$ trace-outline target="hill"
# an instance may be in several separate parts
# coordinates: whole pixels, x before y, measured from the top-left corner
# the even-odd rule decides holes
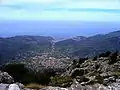
[[[58,42],[55,44],[56,50],[65,54],[69,54],[69,55],[82,57],[87,56],[92,56],[97,55],[103,52],[107,51],[111,51],[120,50],[120,31],[114,31],[116,32],[112,32],[107,34],[101,35],[103,34],[99,35],[99,34],[94,36],[88,37],[84,37],[80,36],[75,38],[68,39],[63,41]]]
[[[0,57],[1,63],[12,60],[18,61],[16,60],[29,60],[32,56],[32,58],[46,55],[48,59],[49,58],[55,58],[57,59],[69,57],[69,58],[73,58],[77,56],[78,57],[91,57],[99,54],[103,52],[109,51],[113,51],[120,50],[120,31],[114,31],[116,32],[111,32],[107,34],[100,35],[100,34],[93,36],[89,37],[79,36],[72,38],[60,41],[54,42],[54,40],[52,37],[38,36],[18,36],[6,38],[0,38]]]
[[[1,62],[2,62],[6,60],[15,60],[28,57],[31,56],[33,56],[41,53],[48,52],[50,51],[52,44],[53,43],[51,43],[53,39],[52,37],[36,36],[15,36],[17,37],[2,38],[0,38],[0,56]]]

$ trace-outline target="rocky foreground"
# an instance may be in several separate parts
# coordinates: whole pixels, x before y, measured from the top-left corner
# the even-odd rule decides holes
[[[71,85],[71,87],[67,88],[54,87],[50,86],[40,89],[35,89],[23,88],[25,87],[21,84],[0,84],[0,90],[120,90],[120,79],[118,82],[114,83],[110,84],[112,85],[107,86],[101,85],[103,84],[88,85],[82,86],[81,84],[77,83],[77,82]]]
[[[81,58],[78,60],[73,60],[73,61],[67,68],[66,66],[66,71],[60,75],[59,76],[57,75],[50,78],[51,80],[48,85],[40,88],[34,88],[33,86],[33,89],[27,87],[22,84],[18,83],[15,83],[13,78],[6,72],[1,72],[0,70],[0,90],[120,90],[120,57],[116,52],[109,55],[108,56],[108,51],[107,53],[107,57],[106,54],[98,57],[94,57],[94,59],[82,58]],[[7,83],[8,84],[3,84],[3,83]]]

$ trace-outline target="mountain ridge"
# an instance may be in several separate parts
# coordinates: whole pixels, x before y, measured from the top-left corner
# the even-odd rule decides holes
[[[70,47],[67,49],[72,48],[72,50],[75,50],[75,52],[82,52],[76,56],[81,56],[85,57],[84,56],[89,54],[87,53],[85,53],[84,55],[80,55],[85,52],[84,51],[88,52],[92,52],[99,51],[99,49],[104,52],[105,51],[109,51],[110,49],[110,52],[113,48],[114,52],[116,50],[120,50],[120,45],[119,47],[120,43],[120,31],[114,31],[116,32],[112,32],[107,34],[98,34],[90,37],[86,37],[86,38],[87,39],[78,41],[71,39],[69,39],[62,41],[56,43],[56,47],[59,48],[64,49],[66,52],[65,48],[66,50],[68,45]],[[74,54],[74,51],[70,51],[71,53],[73,52]],[[100,53],[102,53],[101,51]]]
[[[0,37],[0,57],[1,61],[4,60],[14,60],[21,59],[32,56],[40,55],[43,53],[49,54],[53,56],[51,57],[67,57],[65,56],[74,57],[83,57],[88,56],[86,57],[93,56],[94,56],[106,51],[113,51],[120,50],[120,31],[116,31],[106,34],[99,34],[92,36],[88,37],[80,36],[75,37],[60,41],[55,41],[55,39],[49,36],[35,36],[27,35],[11,37],[3,38]]]

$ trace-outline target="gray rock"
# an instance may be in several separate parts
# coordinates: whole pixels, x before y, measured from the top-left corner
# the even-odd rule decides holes
[[[24,89],[20,89],[18,85],[16,84],[0,84],[0,90],[22,90]]]
[[[19,86],[16,84],[10,84],[8,90],[20,90]]]
[[[115,77],[109,77],[109,81],[111,82],[115,82],[116,81]]]
[[[5,83],[10,84],[14,82],[14,79],[6,72],[1,72],[0,70],[0,83]]]
[[[9,84],[0,84],[0,90],[8,90]]]
[[[116,82],[112,83],[108,85],[109,90],[120,90],[120,79],[117,79]]]
[[[103,81],[103,84],[106,85],[109,83],[109,79],[107,78],[106,77]]]
[[[80,84],[74,84],[67,90],[108,90],[108,88],[103,85],[99,84],[91,85],[92,86],[88,85],[83,86]]]
[[[20,89],[24,89],[24,85],[20,83],[16,82],[18,83],[14,83],[19,86]]]
[[[90,80],[84,76],[77,76],[76,79],[79,83],[84,82],[86,82]]]
[[[39,90],[69,90],[66,88],[54,87],[50,87],[52,86],[45,88]]]

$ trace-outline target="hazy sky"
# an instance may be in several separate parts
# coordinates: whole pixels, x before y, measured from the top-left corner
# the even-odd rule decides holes
[[[111,31],[120,30],[120,0],[0,0],[0,36],[5,36],[22,35],[26,35],[24,34],[31,35],[47,35],[63,37],[67,37],[79,35],[83,35],[88,36],[93,35],[99,33],[106,33]]]
[[[120,21],[120,0],[0,0],[0,20],[73,20],[90,21],[116,21],[114,22]]]

